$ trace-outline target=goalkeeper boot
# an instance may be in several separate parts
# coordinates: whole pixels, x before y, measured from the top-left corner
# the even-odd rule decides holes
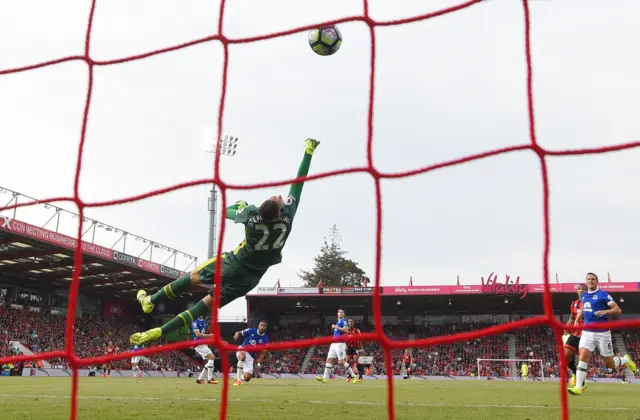
[[[311,138],[307,138],[304,143],[305,151],[305,153],[309,155],[313,155],[314,152],[317,147],[320,143],[320,142],[316,140]]]
[[[570,380],[570,385],[573,387],[577,386],[576,385],[576,381],[577,379],[575,375],[572,375],[571,379]]]
[[[324,377],[320,376],[316,376],[316,380],[322,383],[327,383],[327,381]]]
[[[236,380],[233,384],[233,386],[239,386],[243,385],[243,382],[241,381]]]
[[[575,387],[571,387],[573,388],[568,388],[568,393],[572,395],[581,395],[584,389],[584,386],[583,388]]]
[[[205,381],[201,379],[197,379],[196,382],[198,384],[204,384],[205,382]]]
[[[154,328],[142,333],[137,333],[133,334],[130,338],[130,343],[136,345],[140,345],[159,339],[162,335],[162,328]]]
[[[218,384],[219,382],[218,380],[210,379],[212,380],[208,380],[207,383],[210,384]]]
[[[151,313],[153,310],[155,305],[151,302],[151,297],[146,294],[148,293],[144,290],[139,290],[136,297],[142,308],[144,313]]]
[[[628,354],[625,355],[625,356],[628,360],[627,366],[635,375],[637,372],[637,368],[635,364]]]

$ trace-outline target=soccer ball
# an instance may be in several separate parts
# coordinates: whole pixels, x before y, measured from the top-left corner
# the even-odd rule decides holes
[[[342,36],[338,28],[332,25],[332,26],[323,27],[314,29],[309,32],[308,41],[311,48],[317,55],[326,56],[332,55],[338,51],[342,43]]]

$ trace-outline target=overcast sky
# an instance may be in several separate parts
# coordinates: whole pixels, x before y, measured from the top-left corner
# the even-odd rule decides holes
[[[528,142],[523,8],[519,0],[491,0],[451,15],[409,25],[377,28],[377,75],[373,156],[379,171],[403,171],[488,150]],[[476,284],[492,271],[519,277],[525,282],[542,282],[543,225],[540,162],[532,152],[518,152],[401,180],[383,181],[383,285],[406,285],[411,275],[415,284],[455,284],[457,274],[463,283]],[[260,43],[231,46],[224,132],[241,137],[237,156],[223,159],[222,176],[227,183],[245,184],[295,177],[306,136],[322,140],[311,167],[311,174],[365,164],[370,44],[368,27],[362,23],[341,24],[344,44],[333,57],[319,57],[309,49],[306,32]],[[215,132],[221,81],[222,49],[219,43],[211,42],[149,59],[96,69],[80,186],[81,197],[87,201],[121,198],[212,175],[212,156],[205,153],[203,142]],[[626,143],[640,138],[640,58],[638,53],[640,1],[556,0],[531,3],[536,131],[541,145],[552,150]],[[565,282],[581,280],[587,270],[621,281],[638,281],[640,150],[596,156],[549,159],[552,232],[551,270]],[[87,65],[73,62],[18,74],[0,76],[0,185],[38,198],[71,195],[87,80]],[[332,224],[338,224],[348,254],[373,278],[375,255],[375,206],[373,178],[366,175],[349,175],[307,183],[283,263],[268,270],[260,286],[300,285],[296,272],[309,268]],[[113,59],[181,43],[217,32],[218,2],[209,0],[97,1],[90,55],[96,60]],[[0,69],[5,69],[83,53],[89,0],[24,1],[6,3],[0,16]],[[207,186],[200,186],[121,206],[88,210],[88,216],[205,259],[208,233]],[[362,13],[361,1],[240,0],[228,2],[224,30],[228,37],[244,37]],[[418,15],[458,3],[452,0],[370,0],[372,18],[386,20]],[[243,199],[258,204],[273,193],[287,193],[288,187],[229,192],[228,201]],[[18,218],[42,225],[50,213],[43,209],[19,211]],[[229,250],[242,240],[243,228],[229,224],[223,247]],[[223,316],[244,314],[244,300],[238,300],[221,312]],[[138,256],[142,244],[129,241],[128,252]],[[110,246],[115,239],[102,232],[98,242]],[[72,219],[62,225],[68,234],[76,234]]]

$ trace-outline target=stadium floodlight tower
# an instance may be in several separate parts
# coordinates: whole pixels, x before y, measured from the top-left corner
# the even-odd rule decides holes
[[[217,192],[215,184],[211,188],[208,204],[209,217],[208,260],[214,256],[214,249],[216,241],[216,228],[217,206]],[[206,152],[214,155],[218,154],[221,156],[227,156],[234,157],[237,151],[238,141],[238,137],[231,136],[225,134],[219,138],[215,138],[210,148],[208,146]]]

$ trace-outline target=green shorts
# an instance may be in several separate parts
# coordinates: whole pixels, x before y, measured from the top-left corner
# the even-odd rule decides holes
[[[222,307],[240,297],[244,296],[258,285],[262,277],[266,272],[268,268],[260,269],[250,268],[239,264],[233,260],[233,257],[229,258],[229,253],[225,253],[220,256],[224,260],[221,262],[222,278],[221,299],[219,307]],[[214,282],[217,256],[206,261],[195,269],[198,273],[202,283],[212,285]],[[213,288],[210,293],[213,297]]]

